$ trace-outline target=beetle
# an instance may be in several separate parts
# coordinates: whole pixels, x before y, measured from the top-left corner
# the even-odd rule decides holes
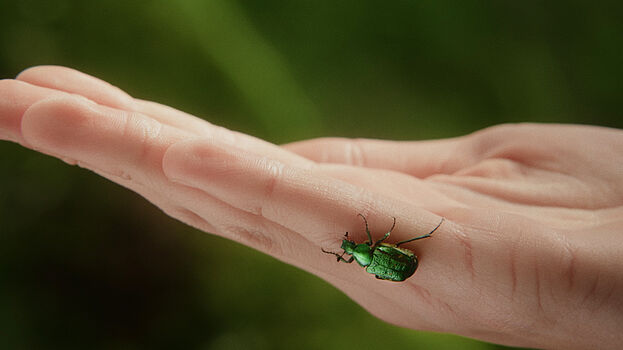
[[[342,242],[341,247],[344,251],[340,254],[320,249],[325,253],[335,255],[338,262],[352,263],[354,260],[369,273],[374,274],[377,279],[400,282],[405,280],[414,274],[418,266],[417,256],[411,250],[398,247],[401,245],[410,242],[430,237],[441,225],[446,219],[442,218],[439,224],[429,233],[393,244],[383,242],[390,235],[396,224],[396,217],[393,218],[393,224],[389,231],[379,240],[373,243],[366,218],[361,214],[357,214],[364,219],[366,233],[369,239],[362,243],[356,243],[352,240],[348,240],[348,233],[347,231]],[[345,254],[352,255],[348,260],[343,257]]]

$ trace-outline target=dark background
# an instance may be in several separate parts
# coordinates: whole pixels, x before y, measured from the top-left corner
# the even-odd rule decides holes
[[[167,104],[224,126],[279,143],[321,136],[363,137],[408,140],[458,136],[495,124],[520,121],[575,123],[622,127],[623,35],[623,2],[593,1],[504,2],[498,1],[310,1],[242,0],[129,1],[27,0],[0,2],[0,78],[11,78],[30,65],[61,64],[103,78],[134,96]],[[245,247],[190,228],[171,219],[138,196],[89,172],[7,142],[0,144],[0,349],[170,349],[373,349],[377,348],[494,349],[501,347],[462,338],[397,328],[379,321],[324,281]]]

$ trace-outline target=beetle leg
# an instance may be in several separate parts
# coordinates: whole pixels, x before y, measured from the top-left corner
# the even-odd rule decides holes
[[[321,248],[322,252],[329,254],[331,254],[339,257],[340,255],[336,253],[324,250],[324,248]]]
[[[390,233],[389,231],[388,233],[387,233],[379,240],[374,243],[373,247],[375,247],[389,237]]]
[[[337,260],[338,262],[341,261],[345,263],[352,263],[354,261],[354,257],[352,256],[347,260],[345,259],[341,256],[339,256]]]
[[[346,254],[346,252],[344,252],[340,255],[337,255],[336,253],[337,259],[338,263],[339,262],[341,261],[347,263],[352,263],[354,259],[354,257],[352,256],[347,260],[344,258],[343,257],[344,254]]]
[[[424,235],[420,236],[407,240],[396,243],[396,246],[413,241],[425,238],[431,237],[434,232],[440,227],[443,222],[444,222],[445,218],[442,218],[439,224],[430,232]]]
[[[392,227],[390,229],[381,239],[374,243],[373,247],[375,247],[389,237],[391,233],[395,227],[396,222],[396,218],[394,216],[393,221],[394,219]]]

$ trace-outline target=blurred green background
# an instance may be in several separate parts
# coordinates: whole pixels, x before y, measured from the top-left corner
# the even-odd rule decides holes
[[[580,123],[622,127],[623,51],[623,1],[590,1],[505,2],[497,1],[278,1],[274,0],[136,1],[21,0],[0,2],[0,78],[11,78],[29,66],[44,64],[66,65],[107,80],[136,97],[158,101],[202,117],[214,123],[279,143],[321,136],[365,137],[409,140],[458,136],[497,123],[522,121]],[[502,347],[453,336],[399,329],[377,320],[324,281],[243,246],[198,231],[172,220],[140,197],[89,172],[3,141],[0,152],[0,349],[339,349],[350,348],[497,349]]]

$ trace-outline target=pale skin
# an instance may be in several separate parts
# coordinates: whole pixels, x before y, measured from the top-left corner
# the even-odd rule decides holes
[[[0,137],[91,170],[142,195],[169,215],[196,228],[243,243],[325,279],[382,320],[408,328],[452,333],[492,342],[516,346],[575,349],[613,349],[623,343],[623,131],[590,126],[517,124],[496,126],[466,136],[432,141],[398,142],[361,139],[320,138],[280,146],[211,124],[204,120],[160,104],[135,99],[108,83],[66,67],[40,66],[23,71],[15,80],[0,80]],[[397,242],[427,233],[445,218],[432,237],[401,245],[416,252],[421,263],[415,274],[404,282],[379,281],[355,264],[337,263],[335,257],[322,252],[321,248],[338,252],[345,231],[357,243],[367,240],[360,213],[367,217],[374,240],[383,237],[396,217],[396,225],[386,242]]]

